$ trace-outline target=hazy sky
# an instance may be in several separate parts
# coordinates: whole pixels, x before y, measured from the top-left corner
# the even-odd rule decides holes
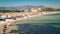
[[[4,6],[16,6],[29,5],[42,5],[48,7],[60,8],[60,0],[0,0],[0,8],[2,6],[6,7]]]

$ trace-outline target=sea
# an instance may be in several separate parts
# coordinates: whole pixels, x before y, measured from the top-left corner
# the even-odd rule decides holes
[[[22,20],[18,22],[13,23],[11,26],[16,26],[17,29],[13,29],[8,33],[12,33],[23,34],[60,34],[60,13],[55,13],[57,14],[51,14],[39,16],[33,17],[23,20]]]

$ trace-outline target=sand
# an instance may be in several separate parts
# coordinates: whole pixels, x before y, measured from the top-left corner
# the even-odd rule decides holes
[[[6,21],[0,21],[0,26],[2,25],[6,25],[4,24],[9,25],[11,23],[13,23],[17,21],[24,20],[22,19],[27,19],[31,17],[39,16],[43,15],[50,14],[60,13],[60,12],[40,12],[42,13],[38,13],[35,15],[27,17],[26,16],[22,18],[17,18],[16,20],[10,19],[6,19]],[[13,12],[13,14],[14,14],[14,13]]]
[[[2,30],[3,30],[3,27],[4,25],[7,25],[7,27],[9,27],[9,25],[11,25],[13,23],[18,21],[20,21],[25,19],[31,18],[31,17],[41,16],[41,15],[46,15],[46,14],[55,14],[55,13],[60,13],[60,12],[40,12],[40,13],[36,13],[36,15],[30,16],[29,17],[18,18],[16,20],[13,20],[13,19],[6,19],[6,21],[0,21],[0,34],[4,32]],[[14,26],[13,26],[14,27]],[[10,28],[9,29],[10,29]],[[14,28],[13,29],[14,29]]]

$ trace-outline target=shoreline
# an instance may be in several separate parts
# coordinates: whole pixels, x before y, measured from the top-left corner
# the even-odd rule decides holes
[[[17,20],[9,19],[5,20],[7,21],[2,21],[2,23],[0,23],[1,26],[0,27],[4,25],[8,25],[8,26],[13,23],[19,21],[27,19],[33,17],[40,16],[48,14],[51,14],[60,13],[60,11],[58,12],[44,12],[38,13],[35,15],[29,16],[27,17],[25,16],[21,18],[17,18]]]

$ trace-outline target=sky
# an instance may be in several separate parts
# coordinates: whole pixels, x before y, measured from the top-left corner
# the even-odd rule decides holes
[[[47,7],[60,8],[60,0],[0,0],[0,7],[8,7],[13,6],[17,6],[30,5],[42,5]]]

